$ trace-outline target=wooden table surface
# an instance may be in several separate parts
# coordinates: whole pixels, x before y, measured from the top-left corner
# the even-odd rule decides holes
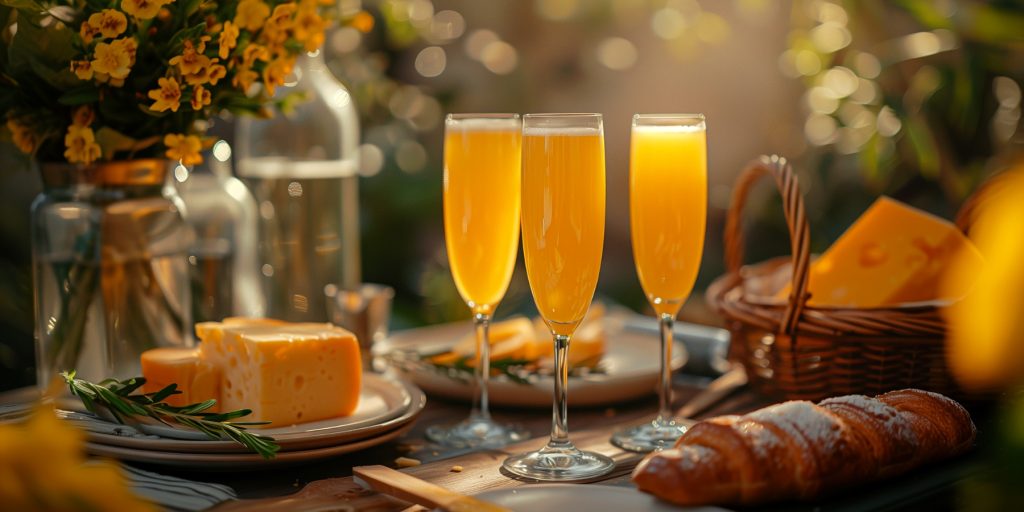
[[[493,409],[493,416],[500,421],[515,421],[527,427],[536,438],[519,445],[499,450],[477,451],[446,449],[428,443],[422,434],[429,425],[460,420],[468,414],[467,404],[431,399],[413,429],[396,441],[363,451],[303,465],[256,471],[210,472],[174,470],[166,467],[137,465],[146,469],[200,481],[225,483],[235,489],[243,500],[215,507],[217,511],[248,510],[329,510],[356,510],[395,511],[408,509],[411,505],[358,487],[350,477],[354,466],[380,464],[395,467],[395,459],[403,456],[421,460],[423,465],[403,470],[418,477],[456,491],[470,494],[484,490],[529,484],[502,473],[499,465],[509,454],[543,445],[550,428],[550,409]],[[988,470],[982,455],[975,454],[897,479],[865,486],[870,492],[861,489],[833,497],[820,503],[782,505],[763,510],[833,510],[898,509],[926,507],[930,510],[958,510],[955,483]],[[609,434],[624,425],[637,422],[654,415],[657,400],[653,397],[610,407],[571,409],[569,415],[571,437],[580,447],[597,450],[613,457],[618,463],[617,469],[599,483],[628,486],[630,472],[640,458],[635,454],[624,452],[608,444]],[[770,403],[747,390],[741,390],[700,416],[705,417],[730,413],[743,413]],[[707,383],[706,379],[677,375],[674,382],[676,406],[682,405]],[[452,472],[454,465],[462,466],[463,472]]]

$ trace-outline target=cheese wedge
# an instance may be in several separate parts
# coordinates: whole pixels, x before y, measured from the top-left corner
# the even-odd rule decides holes
[[[146,379],[143,389],[144,393],[154,393],[173,383],[181,393],[167,397],[166,402],[171,405],[180,406],[201,402],[211,399],[219,400],[220,372],[216,367],[201,359],[198,348],[156,348],[144,352],[141,357],[142,372]]]
[[[880,197],[825,253],[812,264],[809,277],[810,304],[817,306],[834,306],[864,308],[941,299],[958,299],[966,293],[970,284],[965,282],[963,288],[939,290],[942,274],[956,255],[963,252],[978,265],[984,264],[981,256],[968,239],[950,222],[886,197]],[[776,297],[785,299],[789,293],[788,285]]]
[[[522,359],[529,360],[536,359],[537,355],[533,343],[533,326],[529,319],[524,317],[517,317],[492,324],[488,334],[491,360],[512,359]],[[471,332],[465,336],[453,347],[451,352],[459,358],[470,358],[467,364],[475,365],[476,349],[476,332]]]
[[[205,337],[200,347],[203,357],[222,372],[220,382],[222,410],[251,409],[254,413],[246,420],[271,422],[271,426],[279,426],[349,415],[354,412],[358,404],[361,387],[361,365],[358,342],[352,333],[329,324],[299,324],[240,321],[206,326],[201,331]]]

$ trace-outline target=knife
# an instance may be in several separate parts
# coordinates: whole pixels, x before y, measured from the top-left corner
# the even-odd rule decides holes
[[[746,373],[742,365],[734,364],[728,371],[715,379],[692,399],[675,411],[674,416],[678,418],[691,418],[705,411],[726,398],[732,393],[746,385],[748,381]]]
[[[449,490],[439,486],[382,465],[353,467],[354,480],[361,485],[390,496],[430,508],[437,508],[451,512],[467,512],[471,511],[488,512],[510,512],[509,509]]]

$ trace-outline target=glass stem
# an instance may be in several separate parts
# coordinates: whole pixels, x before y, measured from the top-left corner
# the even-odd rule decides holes
[[[553,413],[552,422],[552,431],[549,445],[557,445],[562,446],[570,444],[568,436],[567,409],[568,359],[568,350],[570,337],[566,335],[554,335],[554,364],[555,368]]]
[[[490,361],[489,330],[490,316],[483,313],[475,313],[474,322],[477,345],[477,359],[475,367],[475,374],[476,386],[471,419],[490,420],[488,397],[488,385],[490,373]]]
[[[671,367],[673,336],[673,330],[674,316],[667,314],[661,314],[660,318],[661,348],[661,376],[659,390],[659,408],[658,415],[655,421],[658,424],[665,424],[673,421],[673,414],[671,409],[672,403],[672,371]]]

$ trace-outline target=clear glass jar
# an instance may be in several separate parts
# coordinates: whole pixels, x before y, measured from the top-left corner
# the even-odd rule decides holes
[[[149,348],[164,346],[187,346],[193,344],[187,256],[194,235],[182,217],[182,203],[173,188],[166,185],[169,162],[162,160],[133,160],[99,163],[89,166],[44,163],[40,165],[44,189],[32,205],[31,225],[36,325],[37,379],[40,387],[47,387],[60,371],[75,370],[84,379],[128,378],[140,375],[139,355]]]
[[[327,321],[327,305],[324,292],[326,285],[333,284],[343,289],[357,289],[360,283],[358,180],[357,176],[359,132],[358,116],[351,95],[327,68],[320,51],[300,56],[292,76],[277,90],[275,99],[283,100],[290,95],[292,108],[269,119],[238,118],[236,138],[238,173],[252,192],[258,207],[259,259],[268,316],[293,321]]]

